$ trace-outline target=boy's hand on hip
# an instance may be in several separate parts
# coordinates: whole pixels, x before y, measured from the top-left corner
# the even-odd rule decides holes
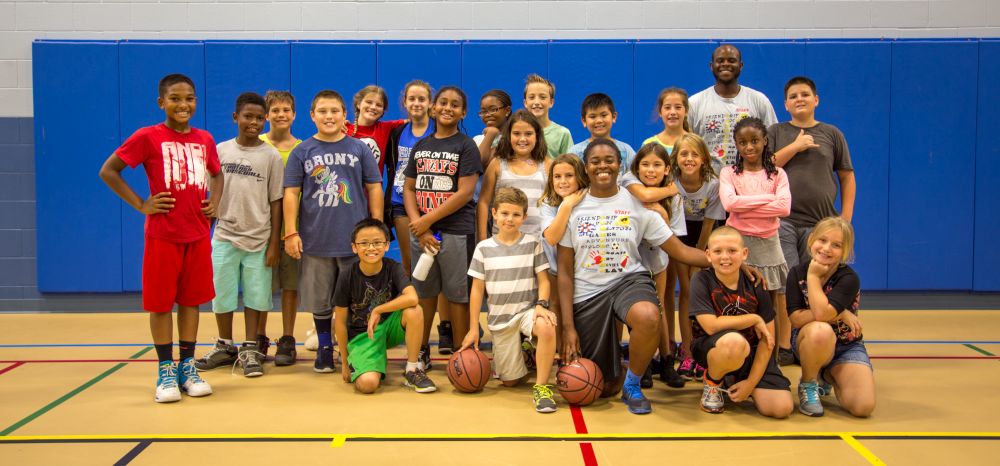
[[[172,198],[170,192],[161,192],[147,198],[143,203],[140,209],[141,212],[146,215],[165,213],[169,212],[174,206],[175,198]]]

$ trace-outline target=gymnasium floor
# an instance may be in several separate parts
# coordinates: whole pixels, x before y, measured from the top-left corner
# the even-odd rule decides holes
[[[865,310],[861,312],[878,385],[878,408],[871,419],[854,419],[838,408],[832,396],[824,399],[827,416],[815,420],[797,413],[783,421],[762,418],[749,407],[729,405],[724,415],[709,415],[698,410],[702,384],[689,382],[685,389],[669,389],[659,382],[645,393],[653,400],[654,413],[644,416],[629,415],[619,400],[603,400],[579,410],[562,403],[556,414],[542,415],[532,411],[529,388],[501,389],[495,380],[480,394],[464,395],[453,392],[440,363],[430,374],[441,390],[428,396],[413,393],[401,386],[402,347],[392,350],[397,359],[382,391],[372,396],[359,395],[336,374],[316,374],[311,371],[312,352],[299,349],[300,364],[279,368],[268,363],[265,376],[250,380],[221,368],[204,374],[216,392],[209,397],[162,405],[153,402],[154,360],[144,313],[0,314],[0,464],[108,464],[301,463],[318,460],[326,464],[637,465],[674,463],[763,465],[942,464],[995,464],[1000,456],[1000,397],[994,397],[1000,378],[1000,310]],[[206,353],[216,331],[211,313],[202,313],[198,355]],[[311,325],[307,315],[300,314],[297,331],[300,342]],[[793,385],[799,380],[799,368],[784,368]],[[274,317],[270,323],[272,338],[280,322]],[[240,316],[234,328],[243,329]]]

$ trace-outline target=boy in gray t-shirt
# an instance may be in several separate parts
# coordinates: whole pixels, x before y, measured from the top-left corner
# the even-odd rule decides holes
[[[212,302],[219,333],[217,344],[207,355],[195,362],[196,369],[205,370],[231,364],[238,358],[246,377],[262,376],[263,355],[259,340],[267,338],[260,321],[266,322],[264,313],[272,309],[271,291],[272,267],[277,265],[280,255],[281,200],[283,196],[282,181],[283,168],[279,152],[258,138],[264,126],[265,103],[262,97],[254,93],[244,93],[238,97],[233,117],[238,129],[238,137],[218,144],[217,149],[226,182],[217,213],[218,220],[212,240],[213,279],[216,295]],[[243,292],[246,338],[237,352],[232,334],[233,313],[238,305],[238,295],[242,284]]]

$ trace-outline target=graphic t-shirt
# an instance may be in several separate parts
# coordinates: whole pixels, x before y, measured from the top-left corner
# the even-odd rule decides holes
[[[470,264],[468,275],[485,281],[488,309],[488,328],[492,331],[502,330],[510,325],[516,315],[533,308],[538,298],[538,287],[536,274],[549,268],[548,262],[544,255],[538,238],[532,235],[522,234],[518,241],[510,245],[499,242],[495,236],[481,242],[477,245]]]
[[[834,205],[838,190],[837,171],[854,171],[846,140],[841,132],[835,126],[823,123],[819,123],[809,128],[804,128],[805,134],[812,136],[819,148],[810,148],[793,156],[783,167],[788,176],[792,198],[791,213],[786,219],[797,227],[811,227],[826,217],[838,215]],[[774,151],[791,144],[802,129],[787,122],[771,126],[768,130],[768,146]]]
[[[741,271],[736,290],[729,289],[717,278],[713,269],[709,268],[700,271],[692,277],[691,284],[690,318],[693,338],[697,339],[709,335],[698,322],[696,316],[701,315],[714,315],[718,317],[757,314],[761,316],[765,323],[771,322],[776,315],[768,292],[762,286],[755,287],[751,279]],[[760,341],[752,326],[738,331],[748,342],[753,351]]]
[[[412,125],[408,124],[402,129],[397,146],[397,164],[394,178],[392,185],[391,201],[393,205],[403,206],[404,203],[402,195],[405,178],[404,170],[409,160],[411,151],[416,142],[430,135],[434,134],[435,128],[434,120],[430,120],[429,124],[422,136],[418,137],[413,134]]]
[[[214,175],[220,173],[220,163],[213,137],[206,131],[193,128],[187,133],[180,133],[162,124],[141,128],[131,135],[114,153],[132,169],[142,163],[148,179],[150,193],[170,192],[175,201],[174,207],[166,213],[147,215],[145,226],[146,237],[178,243],[186,243],[209,237],[209,220],[202,212],[202,201],[207,197],[209,174]]]
[[[383,264],[381,270],[373,276],[367,276],[361,271],[359,262],[353,262],[345,273],[339,274],[334,295],[334,306],[348,308],[348,338],[352,339],[358,335],[367,333],[368,323],[372,309],[401,295],[404,289],[410,286],[410,282],[401,264],[389,258],[383,258]],[[384,322],[389,314],[382,314],[381,318]]]
[[[573,145],[572,136],[569,130],[563,126],[550,120],[550,124],[543,129],[543,134],[546,144],[548,156],[553,159],[563,154],[568,152],[569,148]]]
[[[259,134],[259,138],[266,143],[277,150],[280,155],[283,165],[287,164],[288,158],[292,150],[300,144],[301,144],[302,140],[296,139],[292,148],[287,150],[282,150],[277,147],[268,137],[267,133]]]
[[[712,86],[692,96],[690,100],[690,110],[688,117],[692,131],[704,139],[708,147],[713,169],[718,176],[722,168],[734,164],[737,156],[733,132],[736,123],[747,117],[756,117],[762,120],[766,128],[777,122],[777,117],[770,102],[764,94],[746,86],[742,86],[739,92],[734,98],[722,98]]]
[[[858,316],[860,301],[860,279],[854,270],[846,265],[841,265],[823,286],[823,290],[830,304],[838,314],[846,310]],[[808,269],[810,262],[808,261],[791,268],[788,273],[786,303],[789,314],[802,311],[808,312],[809,308],[807,279]],[[841,321],[835,321],[833,327],[839,344],[846,344],[862,340],[864,335],[852,335],[850,327]]]
[[[354,225],[359,221],[370,216],[365,185],[381,182],[381,175],[367,145],[357,139],[346,137],[336,142],[327,142],[311,138],[298,145],[291,153],[284,174],[284,186],[301,188],[302,192],[299,204],[299,230],[305,254],[318,257],[345,257],[354,255],[350,245]]]
[[[233,246],[244,251],[255,252],[265,248],[270,238],[271,228],[271,202],[283,198],[283,168],[278,150],[267,144],[250,147],[240,146],[234,139],[220,143],[217,147],[225,182],[225,186],[218,209],[218,222],[214,231],[214,239],[231,242]]]
[[[646,208],[625,189],[619,189],[618,193],[608,198],[597,198],[588,193],[572,212],[567,229],[559,245],[574,249],[574,303],[581,302],[607,289],[627,274],[648,271],[641,263],[638,244],[644,239],[654,246],[660,246],[673,235],[660,215]]]
[[[632,163],[635,156],[635,152],[629,144],[618,140],[613,140],[621,155],[620,170],[620,175],[623,176],[630,172]],[[569,153],[573,153],[580,157],[580,159],[586,163],[584,156],[584,151],[591,141],[585,140],[569,148]]]
[[[482,171],[479,150],[471,138],[460,132],[446,138],[440,139],[431,135],[417,142],[411,152],[410,160],[405,169],[405,177],[415,179],[416,197],[418,209],[423,215],[443,205],[458,189],[459,178],[467,176],[478,176]],[[475,234],[475,203],[471,200],[455,212],[432,225],[431,230],[457,235]]]
[[[557,273],[557,246],[550,246],[542,235],[547,228],[553,223],[558,212],[558,207],[543,202],[539,207],[540,221],[540,231],[539,240],[541,243],[545,254],[550,266],[549,271],[553,275]]]
[[[654,245],[645,240],[640,243],[639,252],[643,265],[654,274],[661,272],[666,268],[669,262],[669,257],[658,245]],[[683,207],[682,196],[676,195],[671,197],[669,209],[669,227],[674,236],[687,236],[687,231],[686,219]],[[630,170],[626,175],[622,177],[619,183],[623,188],[636,184],[642,184]]]
[[[375,124],[363,126],[347,122],[345,126],[347,135],[360,140],[367,145],[375,158],[380,175],[384,171],[385,159],[385,153],[390,133],[394,129],[407,123],[407,120],[393,120],[391,121],[376,121]]]
[[[684,214],[687,221],[703,221],[706,217],[715,220],[725,220],[725,211],[719,198],[719,180],[716,178],[711,178],[696,191],[688,193],[678,179],[676,183],[679,193],[683,199],[684,207]]]

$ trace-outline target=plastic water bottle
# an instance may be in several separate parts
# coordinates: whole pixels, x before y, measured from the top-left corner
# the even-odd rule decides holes
[[[412,276],[415,280],[425,281],[433,264],[438,251],[433,251],[425,247],[423,253],[420,257],[413,271]],[[435,233],[434,236],[440,244],[441,239],[439,234]]]

